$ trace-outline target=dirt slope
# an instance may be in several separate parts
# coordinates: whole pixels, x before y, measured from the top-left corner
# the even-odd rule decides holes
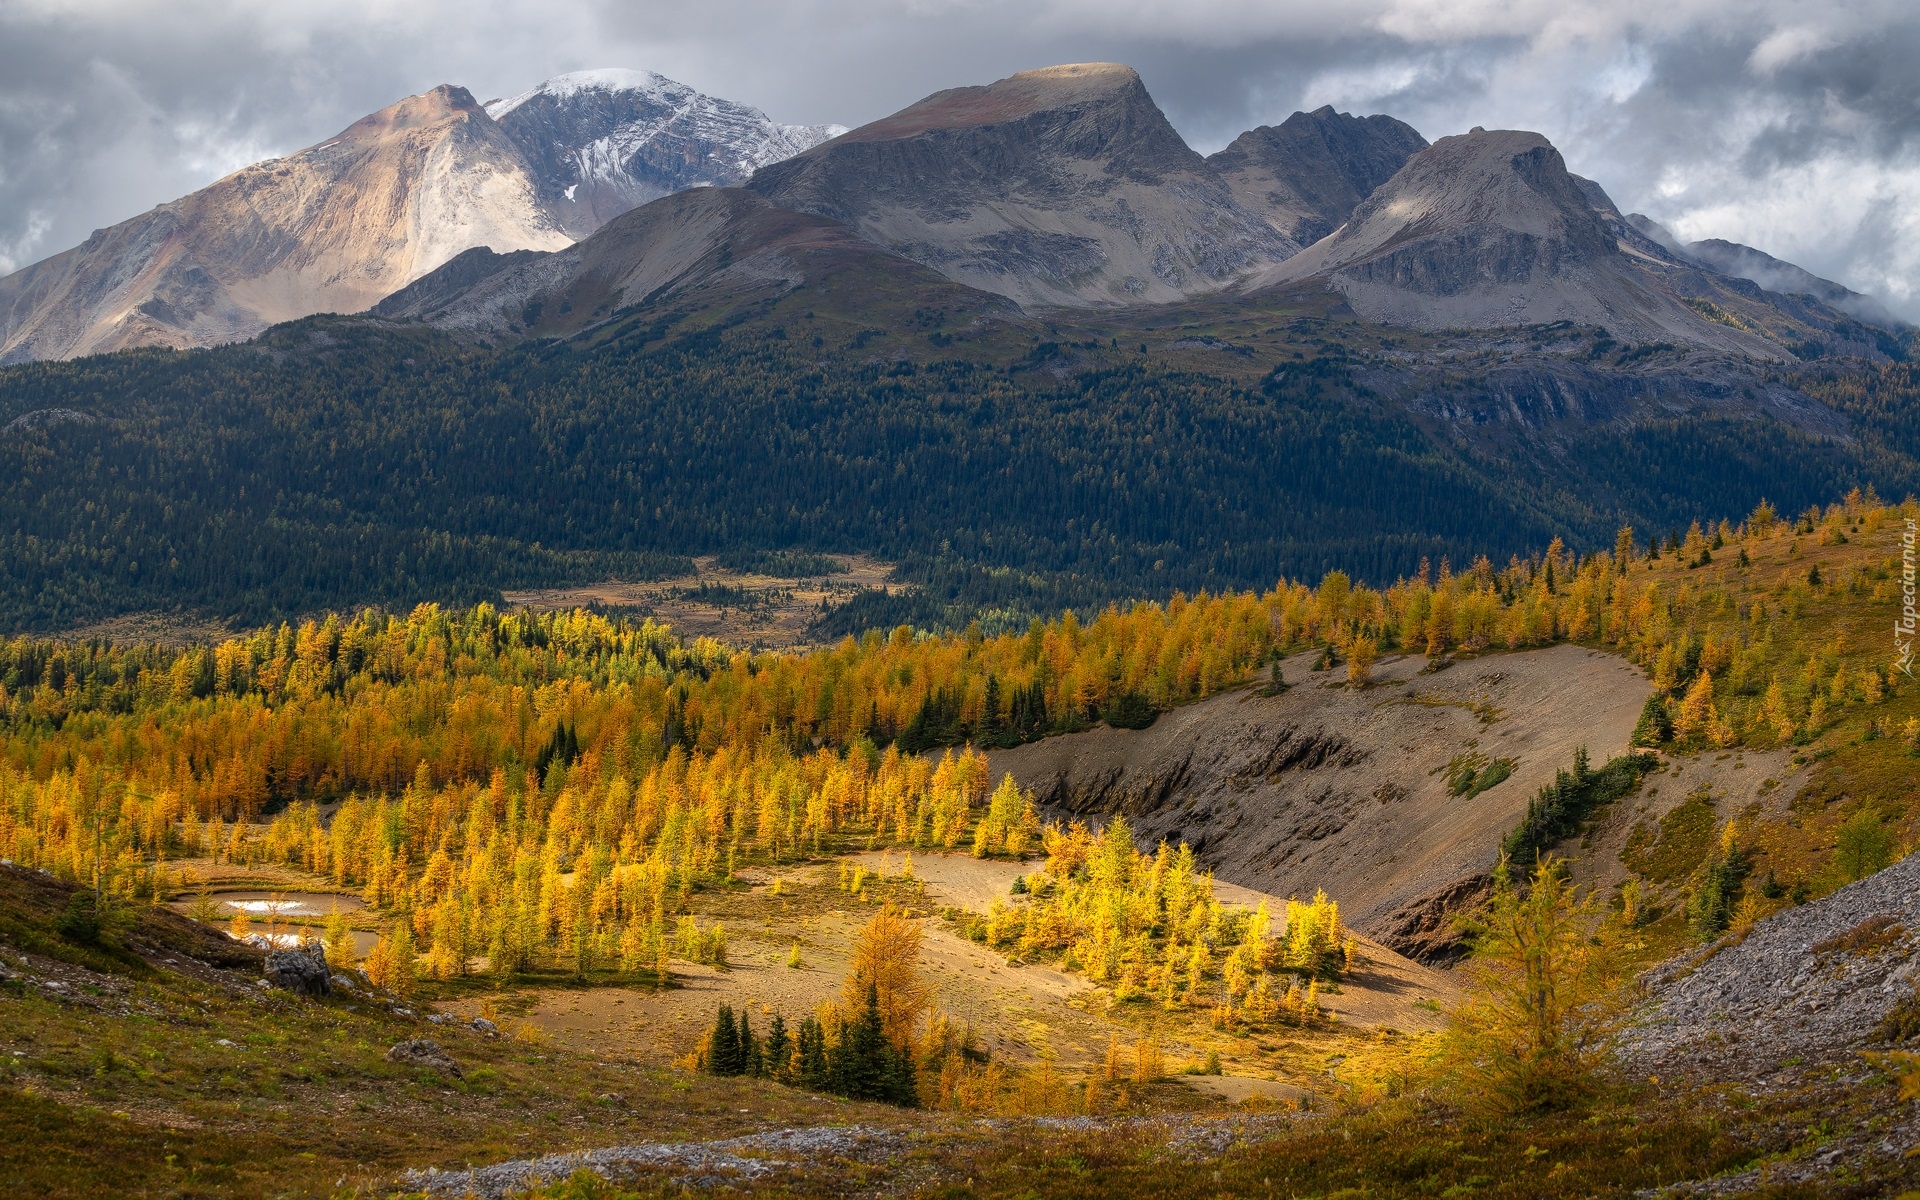
[[[993,775],[1010,772],[1057,815],[1099,817],[1123,812],[1143,840],[1188,841],[1223,880],[1279,896],[1307,896],[1322,888],[1341,903],[1348,922],[1398,949],[1421,952],[1420,930],[1445,927],[1431,917],[1450,895],[1472,892],[1495,861],[1500,840],[1523,816],[1528,799],[1584,746],[1596,764],[1622,752],[1650,688],[1637,670],[1620,658],[1572,646],[1487,656],[1427,675],[1418,656],[1388,661],[1365,690],[1347,688],[1331,673],[1311,674],[1306,655],[1285,664],[1291,690],[1271,698],[1246,688],[1168,713],[1146,731],[1097,729],[992,754]],[[1450,795],[1444,776],[1448,762],[1463,753],[1514,761],[1510,778],[1466,799]]]
[[[1361,962],[1322,1003],[1341,1023],[1368,1028],[1388,1026],[1405,1032],[1439,1028],[1441,1007],[1459,999],[1460,981],[1446,972],[1418,963],[1371,939],[1363,939]],[[982,859],[959,853],[915,855],[913,862],[915,875],[926,883],[926,896],[931,902],[984,913],[995,900],[1010,900],[1010,887],[1015,877],[1038,870],[1041,863]],[[1216,880],[1215,895],[1224,903],[1251,909],[1266,901],[1275,916],[1276,933],[1284,927],[1284,897]],[[1018,974],[1030,991],[1036,978],[1069,995],[1088,986],[1084,980],[1030,964]],[[853,857],[870,869],[891,875],[904,865],[901,855],[891,852],[870,852]],[[946,970],[938,937],[931,945],[936,972]]]

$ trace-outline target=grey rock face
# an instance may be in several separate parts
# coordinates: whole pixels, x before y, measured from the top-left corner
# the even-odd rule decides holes
[[[1439,141],[1408,159],[1404,166],[1360,204],[1337,232],[1251,282],[1254,289],[1323,278],[1367,319],[1418,328],[1506,327],[1566,322],[1609,330],[1613,337],[1636,341],[1662,341],[1766,358],[1781,357],[1781,347],[1739,322],[1714,320],[1710,312],[1746,303],[1694,267],[1682,264],[1619,220],[1602,190],[1568,173],[1559,152],[1537,132],[1479,130]],[[1706,310],[1695,301],[1712,297]]]
[[[457,1078],[463,1077],[463,1072],[455,1060],[435,1042],[429,1039],[412,1039],[397,1044],[390,1049],[385,1056],[388,1061],[403,1065],[420,1067],[451,1075]]]
[[[1355,208],[1429,143],[1414,128],[1390,116],[1355,117],[1325,106],[1311,113],[1296,113],[1277,126],[1264,126],[1248,131],[1207,160],[1246,208],[1265,217],[1276,230],[1303,247],[1319,240],[1346,222]]]
[[[1299,245],[1242,205],[1211,167],[1180,139],[1131,69],[1113,64],[1079,64],[1017,74],[988,86],[948,90],[756,174],[747,186],[779,206],[843,221],[873,243],[932,268],[955,281],[1029,304],[1094,305],[1166,302],[1219,289],[1236,277],[1294,254]]]
[[[308,942],[297,948],[275,950],[267,956],[264,966],[266,978],[273,986],[305,996],[322,996],[332,993],[331,978],[323,945],[317,942]]]
[[[1758,922],[1744,939],[1732,938],[1659,968],[1644,980],[1652,999],[1644,1021],[1623,1042],[1626,1057],[1644,1072],[1690,1068],[1722,1078],[1763,1079],[1783,1070],[1790,1059],[1805,1072],[1834,1061],[1851,1062],[1855,1051],[1873,1046],[1879,1024],[1895,1005],[1916,995],[1916,950],[1920,948],[1920,854],[1819,900]]]
[[[651,72],[600,69],[559,76],[520,96],[488,103],[487,111],[524,153],[537,178],[542,199],[569,232],[582,237],[621,214],[657,198],[692,187],[737,185],[763,166],[801,152],[845,131],[838,125],[802,126],[777,124],[756,108],[703,94]]]

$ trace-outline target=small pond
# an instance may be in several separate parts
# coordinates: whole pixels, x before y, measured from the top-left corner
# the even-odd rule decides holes
[[[348,894],[295,891],[276,892],[261,890],[213,892],[212,898],[222,920],[244,911],[253,923],[252,933],[273,938],[278,945],[294,946],[305,939],[319,936],[326,919],[335,911],[351,916],[368,907],[360,897]],[[352,930],[356,957],[363,958],[372,951],[378,939],[376,931]],[[183,913],[189,913],[196,901],[190,896],[175,901],[172,907]],[[272,927],[281,926],[276,933]]]
[[[329,893],[305,892],[232,891],[214,893],[212,898],[225,916],[237,911],[245,911],[250,917],[263,920],[275,917],[303,920],[324,919],[336,910],[344,914],[352,914],[366,907],[364,901],[358,896]]]

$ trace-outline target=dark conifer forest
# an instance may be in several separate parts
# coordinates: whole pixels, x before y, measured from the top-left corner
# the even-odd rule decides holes
[[[255,343],[197,352],[142,351],[0,371],[0,625],[51,629],[130,610],[187,610],[248,622],[367,603],[474,602],[513,587],[675,574],[693,554],[864,552],[896,563],[918,589],[889,597],[873,592],[825,617],[827,634],[902,621],[937,627],[998,609],[1014,619],[1112,599],[1265,585],[1339,568],[1381,582],[1435,563],[1534,551],[1558,535],[1585,551],[1608,545],[1621,523],[1657,530],[1743,511],[1761,494],[1789,512],[1868,483],[1890,498],[1915,490],[1914,387],[1905,363],[1796,381],[1855,422],[1845,437],[1821,437],[1753,413],[1582,425],[1524,459],[1437,433],[1434,423],[1369,391],[1366,366],[1336,343],[1255,379],[1200,373],[1153,358],[1042,370],[1051,345],[1005,365],[962,359],[860,361],[765,326],[674,335],[640,324],[588,346],[546,341],[482,351],[421,329],[324,316],[278,328]]]

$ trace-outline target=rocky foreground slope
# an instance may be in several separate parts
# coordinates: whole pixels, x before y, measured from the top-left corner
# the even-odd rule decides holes
[[[1653,1003],[1625,1042],[1629,1059],[1638,1071],[1749,1081],[1761,1087],[1785,1086],[1837,1067],[1860,1070],[1859,1050],[1889,1048],[1881,1029],[1890,1012],[1903,1005],[1916,1010],[1908,1033],[1920,1034],[1915,951],[1920,948],[1920,856],[1911,856],[1889,868],[1812,903],[1789,909],[1756,924],[1744,938],[1738,935],[1658,968],[1645,979]]]
[[[1913,1048],[1920,1031],[1920,992],[1914,952],[1920,948],[1920,856],[1910,856],[1891,867],[1817,901],[1785,910],[1740,933],[1658,967],[1644,978],[1650,1001],[1621,1043],[1624,1073],[1657,1085],[1732,1085],[1750,1097],[1837,1098],[1874,1078],[1873,1052]],[[1672,1187],[1668,1195],[1748,1195],[1769,1187],[1835,1188],[1852,1179],[1898,1173],[1920,1147],[1920,1113],[1912,1103],[1897,1103],[1889,1090],[1884,1111],[1865,1123],[1838,1122],[1837,1136],[1818,1138],[1814,1146],[1726,1176]]]

